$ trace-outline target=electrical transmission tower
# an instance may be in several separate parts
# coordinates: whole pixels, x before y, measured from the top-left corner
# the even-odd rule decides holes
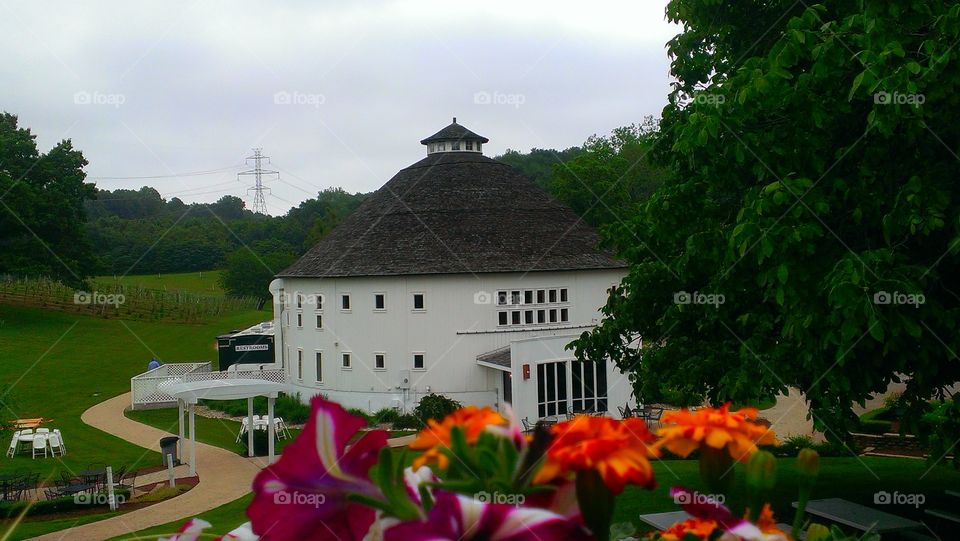
[[[263,177],[276,174],[279,179],[279,172],[274,170],[267,170],[262,168],[263,162],[270,163],[268,156],[262,156],[262,148],[253,148],[253,155],[245,159],[248,164],[253,160],[253,169],[238,173],[238,177],[252,175],[254,176],[254,186],[247,188],[247,193],[254,192],[254,197],[252,205],[252,212],[267,215],[267,210],[263,191],[269,192],[270,188],[263,186]]]

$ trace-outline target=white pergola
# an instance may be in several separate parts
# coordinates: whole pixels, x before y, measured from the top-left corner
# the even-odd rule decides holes
[[[190,476],[196,475],[196,454],[195,409],[198,400],[231,400],[247,398],[248,405],[247,426],[248,456],[254,456],[253,434],[254,430],[253,413],[253,399],[257,396],[266,396],[268,400],[268,446],[269,460],[272,464],[275,457],[275,435],[274,412],[275,401],[279,392],[286,391],[286,385],[258,379],[216,379],[212,380],[170,383],[164,386],[164,391],[176,399],[178,403],[179,437],[182,443],[184,439],[184,410],[189,411],[189,454]]]

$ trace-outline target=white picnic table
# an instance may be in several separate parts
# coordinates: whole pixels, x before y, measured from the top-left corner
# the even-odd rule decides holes
[[[670,512],[663,512],[638,515],[640,520],[657,529],[662,531],[667,529],[677,523],[694,517],[685,511],[672,511]]]
[[[840,498],[825,498],[827,499],[810,500],[806,508],[807,513],[862,531],[868,531],[876,533],[903,531],[922,527],[921,523]],[[798,503],[793,501],[793,507],[797,509]]]

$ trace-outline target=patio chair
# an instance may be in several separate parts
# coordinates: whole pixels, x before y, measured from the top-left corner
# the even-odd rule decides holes
[[[66,453],[66,447],[64,439],[60,430],[58,429],[54,429],[53,432],[55,434],[59,437],[62,450]]]
[[[115,488],[129,490],[129,498],[132,500],[134,496],[135,484],[137,475],[137,471],[134,469],[126,470],[124,469],[117,479],[119,480],[115,484]]]
[[[53,500],[58,498],[62,496],[62,494],[59,489],[52,489],[48,488],[43,490],[47,500]]]
[[[243,435],[247,432],[248,426],[248,417],[243,417],[241,421],[241,426],[234,443],[239,443]]]
[[[50,429],[48,428],[37,428],[35,431],[36,434],[48,434],[50,433]]]
[[[50,434],[48,438],[46,438],[49,444],[51,456],[57,456],[57,452],[62,457],[65,453],[60,438],[57,434]]]
[[[276,417],[278,418],[274,418],[274,430],[276,434],[278,439],[286,439],[289,435],[284,422],[282,418]]]
[[[42,451],[44,459],[47,457],[47,439],[41,435],[36,435],[33,440],[32,447],[32,458],[35,459],[39,451]]]
[[[534,431],[535,427],[531,425],[527,417],[525,417],[521,419],[521,423],[523,427],[523,432],[525,433],[529,433]]]
[[[652,421],[656,422],[657,426],[661,426],[661,418],[665,408],[657,408],[651,407],[646,420],[648,424]]]
[[[16,430],[13,434],[9,447],[6,453],[7,457],[11,457],[15,456],[18,449],[19,440],[20,432]]]

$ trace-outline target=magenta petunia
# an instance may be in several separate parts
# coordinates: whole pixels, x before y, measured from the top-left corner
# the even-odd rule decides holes
[[[349,414],[339,405],[317,396],[311,401],[312,414],[304,429],[295,441],[286,447],[278,461],[260,472],[254,480],[254,499],[247,511],[254,531],[262,541],[351,541],[363,539],[375,518],[374,509],[346,501],[349,493],[377,497],[381,493],[368,476],[388,438],[388,433],[381,430],[369,431],[347,448],[348,442],[367,424],[364,419]]]
[[[593,537],[580,525],[561,516],[546,510],[503,504],[490,504],[462,495],[443,492],[437,492],[435,505],[428,514],[426,521],[413,521],[401,523],[385,530],[383,541],[481,541],[540,541],[589,540]]]

